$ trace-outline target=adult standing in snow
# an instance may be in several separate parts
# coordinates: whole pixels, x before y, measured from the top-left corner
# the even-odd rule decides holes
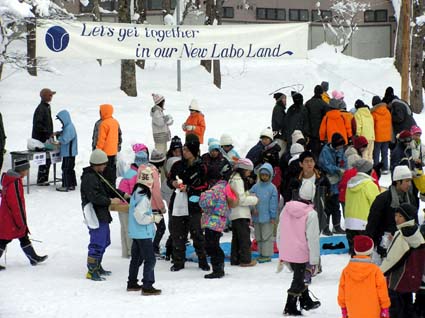
[[[288,262],[293,272],[293,277],[291,285],[288,291],[287,301],[284,310],[284,315],[297,316],[301,316],[301,312],[296,306],[299,298],[301,309],[308,310],[317,308],[321,305],[320,301],[313,301],[310,297],[308,287],[304,282],[304,278],[307,264],[315,265],[319,265],[320,255],[320,250],[319,239],[320,233],[317,213],[314,209],[312,202],[314,198],[315,187],[313,182],[306,180],[301,186],[299,192],[299,199],[287,202],[280,216],[277,243],[279,251],[279,258],[280,262]]]
[[[0,171],[1,171],[3,164],[4,155],[5,151],[6,139],[7,138],[5,132],[3,124],[2,114],[0,112]]]
[[[109,224],[113,221],[109,209],[110,204],[118,204],[122,201],[117,197],[118,193],[122,197],[128,198],[130,197],[119,190],[115,190],[113,185],[102,175],[109,161],[106,153],[99,149],[95,149],[90,156],[90,166],[83,169],[83,173],[81,177],[81,197],[83,210],[91,207],[86,205],[90,204],[94,211],[99,224],[98,228],[89,228],[90,242],[88,246],[88,254],[87,263],[88,271],[85,278],[97,281],[104,280],[103,276],[107,276],[112,272],[104,270],[101,264],[106,249],[110,244],[110,229]]]
[[[155,149],[162,153],[166,156],[167,148],[167,142],[171,140],[171,133],[169,127],[174,123],[173,118],[169,115],[164,115],[164,111],[165,99],[162,95],[156,94],[152,94],[153,99],[155,104],[152,108],[150,114],[152,118],[152,125],[153,137],[155,144]]]
[[[389,143],[391,142],[392,136],[392,123],[391,114],[386,104],[380,100],[379,96],[374,96],[372,100],[372,107],[371,113],[373,117],[374,123],[375,138],[373,154],[374,166],[378,166],[379,163],[382,162],[382,174],[389,174],[388,153]]]
[[[75,172],[75,158],[78,153],[78,143],[76,130],[71,120],[70,114],[67,110],[63,110],[58,113],[56,117],[62,124],[62,131],[55,133],[60,144],[60,155],[62,158],[62,187],[59,187],[55,190],[62,192],[66,192],[75,190],[77,183]]]
[[[388,105],[395,99],[400,99],[394,93],[394,89],[391,87],[387,87],[383,98],[382,101],[384,103]]]
[[[292,133],[296,130],[300,130],[304,136],[309,136],[310,134],[308,115],[307,111],[303,103],[303,94],[293,91],[292,90],[291,95],[293,100],[293,104],[287,110],[284,122],[284,130],[283,135],[289,146],[292,140]]]
[[[48,88],[43,88],[40,92],[41,101],[34,112],[33,121],[32,134],[32,138],[44,143],[52,137],[53,133],[53,123],[51,113],[51,108],[50,104],[52,100],[53,96],[56,92],[51,90]],[[48,157],[45,165],[40,165],[38,168],[37,185],[42,186],[48,186],[49,172],[51,161]]]
[[[362,153],[362,157],[367,160],[373,162],[373,154],[375,135],[374,124],[374,120],[372,114],[371,114],[368,106],[364,104],[362,100],[358,99],[355,103],[356,112],[354,116],[356,121],[356,134],[359,136],[363,136],[367,139],[368,143],[366,150]]]
[[[272,118],[272,127],[274,138],[278,143],[281,148],[279,155],[280,158],[286,149],[286,142],[283,135],[284,125],[284,121],[286,114],[286,95],[279,92],[272,95],[276,102],[273,109]]]
[[[413,114],[411,110],[409,105],[404,101],[399,99],[393,99],[389,106],[391,112],[393,129],[393,137],[397,136],[401,131],[406,130],[410,130],[412,126],[417,125],[413,117]]]
[[[19,239],[21,248],[33,266],[45,261],[48,255],[42,256],[37,255],[28,236],[29,232],[27,222],[26,209],[23,186],[22,179],[28,175],[30,166],[28,160],[19,160],[14,162],[14,169],[7,172],[2,175],[2,186],[0,212],[0,258],[5,250],[8,243],[9,243],[14,239]],[[6,267],[0,266],[0,270],[4,270]]]
[[[197,136],[199,140],[200,144],[203,144],[206,127],[204,115],[201,111],[197,100],[193,99],[189,106],[190,115],[183,124],[182,128],[186,135],[193,134]]]
[[[100,113],[102,121],[99,126],[98,136],[96,144],[96,149],[99,149],[106,153],[108,157],[108,163],[107,167],[104,172],[105,177],[115,188],[116,184],[117,173],[116,170],[117,154],[119,150],[120,138],[120,126],[117,120],[113,118],[113,114],[114,110],[112,105],[108,104],[100,105]]]
[[[323,92],[323,88],[318,84],[314,89],[314,96],[310,100],[306,102],[305,106],[307,110],[310,129],[309,143],[308,147],[313,153],[317,157],[319,156],[321,148],[320,137],[320,133],[319,133],[322,120],[326,113],[328,108],[328,104],[323,101],[322,96]]]

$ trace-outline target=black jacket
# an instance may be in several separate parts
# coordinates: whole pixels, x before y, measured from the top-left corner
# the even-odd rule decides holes
[[[405,165],[409,167],[409,169],[413,171],[415,167],[415,163],[412,157],[412,149],[409,147],[407,147],[402,143],[398,141],[394,149],[393,148],[391,152],[390,163],[390,169],[392,173],[397,165]]]
[[[201,158],[201,159],[207,170],[207,180],[209,188],[215,185],[218,181],[223,179],[228,180],[232,172],[231,164],[229,162],[220,152],[216,158],[212,158],[209,153],[205,153]]]
[[[0,150],[1,152],[0,154],[2,157],[3,153],[4,148],[5,150],[6,138],[7,138],[5,132],[3,124],[2,116],[0,112]]]
[[[285,140],[290,144],[292,143],[291,136],[294,130],[300,130],[305,137],[310,135],[308,116],[307,110],[303,104],[293,104],[287,111],[286,116],[284,122],[284,131],[283,135]]]
[[[278,101],[274,107],[273,109],[272,118],[272,128],[273,132],[277,132],[276,137],[277,138],[281,138],[284,126],[284,121],[286,114],[286,106],[282,104],[282,101]]]
[[[83,173],[81,177],[81,187],[80,191],[81,193],[82,207],[84,208],[85,205],[90,202],[92,203],[97,216],[99,222],[110,223],[112,222],[112,218],[109,210],[109,206],[111,202],[110,198],[119,197],[101,178],[91,167],[87,167],[83,169]],[[116,190],[122,197],[124,194],[121,190]]]
[[[309,126],[310,133],[309,137],[319,139],[320,137],[319,132],[321,123],[324,116],[328,108],[328,103],[324,102],[321,96],[314,96],[304,105],[307,110]]]
[[[392,185],[390,189],[378,195],[372,205],[370,211],[366,228],[366,234],[372,238],[376,247],[380,246],[381,239],[385,232],[389,232],[393,235],[397,230],[395,219],[395,213],[396,209],[391,207],[392,198],[391,189]],[[418,208],[418,198],[415,198],[411,190],[409,190],[406,195],[409,195],[410,203]],[[406,199],[399,204],[407,202]]]
[[[177,180],[177,175],[183,182],[183,184],[187,186],[187,194],[189,201],[188,206],[189,210],[189,214],[197,213],[201,213],[201,209],[198,203],[193,202],[189,199],[193,196],[200,196],[200,194],[208,188],[207,177],[207,170],[205,166],[199,157],[191,166],[188,165],[188,161],[183,159],[175,163],[172,167],[170,172],[170,176],[167,180],[168,186],[172,189],[174,189],[173,184],[172,186],[173,181]],[[172,211],[173,203],[174,205],[175,191],[170,200],[170,210]]]
[[[32,138],[43,142],[47,141],[53,133],[53,124],[51,114],[51,109],[49,104],[43,101],[42,100],[34,112],[33,121]]]

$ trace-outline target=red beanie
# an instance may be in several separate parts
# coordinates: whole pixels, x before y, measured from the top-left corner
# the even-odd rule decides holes
[[[374,245],[373,241],[370,237],[363,235],[358,235],[354,237],[354,250],[357,256],[358,255],[371,255],[373,251]]]
[[[411,141],[412,137],[412,135],[410,131],[408,130],[404,130],[400,132],[397,137],[401,142],[407,142]]]
[[[366,147],[368,146],[368,142],[366,138],[364,136],[360,136],[356,138],[355,137],[353,142],[354,148],[358,150],[364,147]]]

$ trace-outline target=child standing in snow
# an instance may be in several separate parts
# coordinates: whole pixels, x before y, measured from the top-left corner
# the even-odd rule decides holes
[[[276,187],[271,182],[273,175],[273,167],[268,163],[264,163],[259,170],[259,182],[254,185],[250,192],[255,194],[258,197],[259,201],[254,209],[253,220],[255,231],[255,236],[258,244],[258,248],[260,255],[257,261],[260,263],[270,262],[273,254],[273,233],[276,217],[276,213],[278,205],[278,193]]]
[[[279,261],[288,263],[293,272],[293,279],[290,287],[288,293],[287,301],[284,310],[284,315],[297,316],[301,316],[301,312],[296,306],[299,298],[301,309],[308,310],[317,308],[322,304],[318,301],[314,301],[310,298],[308,286],[304,282],[305,273],[307,264],[318,265],[320,260],[319,236],[320,234],[318,217],[312,203],[315,193],[315,184],[309,180],[305,180],[302,184],[299,190],[299,199],[287,202],[280,216],[277,241],[279,252]]]
[[[155,104],[151,109],[152,125],[153,136],[155,144],[155,149],[165,155],[167,151],[167,142],[171,140],[171,134],[169,126],[173,125],[173,118],[169,115],[164,115],[164,108],[165,100],[164,96],[157,94],[152,94],[153,100]]]
[[[190,115],[183,124],[182,128],[186,135],[195,134],[199,139],[200,144],[203,144],[205,129],[206,131],[206,127],[204,115],[200,110],[197,100],[193,99],[191,102],[189,107]]]
[[[387,318],[391,316],[389,314],[390,300],[388,293],[386,281],[383,274],[377,265],[373,261],[370,256],[373,252],[374,244],[372,239],[364,235],[358,235],[354,237],[354,250],[355,254],[343,271],[340,278],[338,296],[338,303],[341,308],[343,318],[362,318],[366,317],[375,318]]]
[[[152,241],[155,235],[155,227],[154,223],[159,223],[163,216],[159,214],[153,214],[151,204],[151,191],[154,181],[152,169],[150,167],[146,167],[139,172],[139,176],[130,200],[129,216],[129,236],[133,239],[127,287],[127,291],[138,291],[142,290],[142,295],[157,295],[161,294],[161,290],[154,288],[153,285],[155,281],[154,270],[156,260]],[[138,283],[138,278],[139,267],[144,263],[142,285],[141,287]]]

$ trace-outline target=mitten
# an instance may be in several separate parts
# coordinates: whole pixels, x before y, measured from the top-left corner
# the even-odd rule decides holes
[[[347,318],[348,317],[348,313],[346,308],[341,308],[342,316],[342,318]]]
[[[162,219],[164,217],[160,214],[154,214],[152,218],[153,218],[153,222],[155,223],[159,223]]]
[[[381,309],[380,317],[383,318],[388,318],[390,317],[389,310],[388,308],[385,308]]]
[[[192,125],[186,125],[186,129],[187,131],[191,131],[195,130],[196,126]]]

